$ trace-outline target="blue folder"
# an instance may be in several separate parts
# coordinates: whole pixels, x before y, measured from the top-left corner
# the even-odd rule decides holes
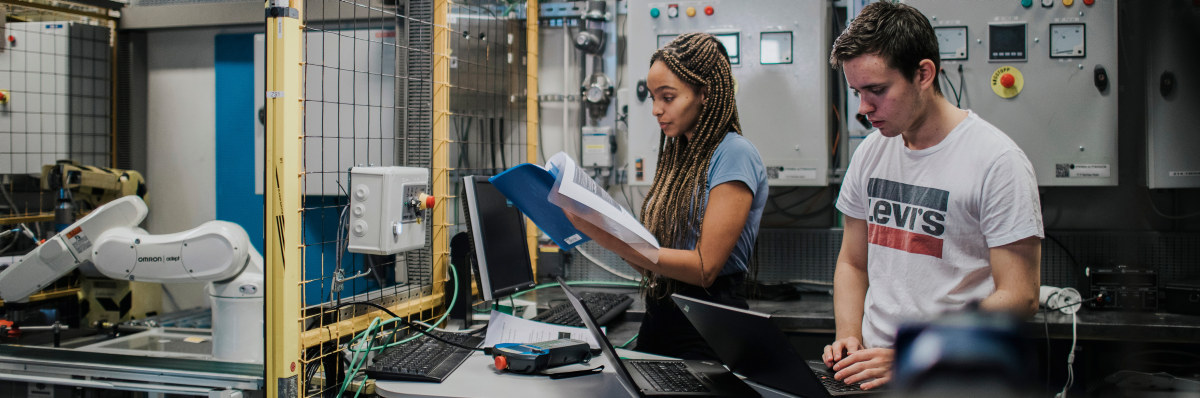
[[[562,209],[548,200],[552,188],[555,182],[555,176],[548,171],[534,164],[525,163],[513,167],[489,179],[489,181],[523,213],[528,217],[562,249],[569,250],[591,239],[578,230],[566,217]]]

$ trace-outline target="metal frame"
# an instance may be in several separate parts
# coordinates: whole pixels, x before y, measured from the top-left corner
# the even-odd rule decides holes
[[[267,16],[266,21],[266,123],[264,179],[265,183],[265,296],[266,388],[268,397],[297,396],[301,393],[300,367],[301,295],[301,280],[304,261],[302,228],[303,160],[303,78],[303,1],[273,0],[266,3],[267,10],[279,11],[282,16]]]
[[[539,127],[539,104],[537,100],[539,93],[538,87],[539,37],[539,0],[528,0],[526,11],[527,15],[526,22],[526,75],[527,81],[526,92],[526,133],[527,139],[526,162],[533,164],[537,163]],[[538,253],[537,246],[537,235],[539,230],[532,221],[527,219],[526,236],[535,275],[537,274]]]
[[[449,37],[451,33],[449,25],[450,0],[433,0],[433,81],[433,98],[431,182],[434,197],[444,199],[450,197],[449,129],[450,119],[450,67],[452,62],[449,49]],[[438,299],[438,303],[444,302],[446,283],[443,283],[449,264],[449,241],[450,225],[447,221],[447,205],[433,207],[433,215],[431,247],[433,259],[431,273],[435,282],[432,287],[432,295],[423,299]]]
[[[75,350],[56,348],[22,347],[16,351],[0,353],[0,379],[21,382],[39,382],[48,384],[94,388],[195,395],[209,395],[211,391],[231,390],[257,390],[262,388],[263,377],[239,373],[174,369],[146,364],[140,366],[135,363],[144,357],[96,353],[80,353],[77,360],[46,359],[41,357],[56,357],[59,351],[75,355]],[[189,359],[180,359],[183,363],[211,363],[214,370],[224,366],[246,367],[251,365]],[[94,361],[95,356],[105,356],[111,361]],[[152,361],[170,361],[170,358],[157,358]]]

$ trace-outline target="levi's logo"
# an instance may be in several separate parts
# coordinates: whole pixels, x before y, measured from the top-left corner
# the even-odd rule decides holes
[[[945,225],[949,191],[907,184],[878,178],[870,178],[868,186],[868,237],[870,243],[908,252],[942,258],[943,236],[946,230]]]

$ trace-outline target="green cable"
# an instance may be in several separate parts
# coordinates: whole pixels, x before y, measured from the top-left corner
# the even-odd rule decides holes
[[[384,345],[380,347],[374,347],[370,340],[366,340],[366,349],[354,348],[349,348],[354,354],[351,361],[351,366],[348,370],[350,376],[344,381],[341,389],[338,394],[338,398],[348,389],[359,369],[366,361],[369,351],[376,351],[409,342],[421,336],[420,332],[398,342]],[[435,326],[443,322],[448,315],[455,304],[458,293],[458,278],[456,269],[452,267],[447,267],[450,269],[454,288],[451,301],[447,309],[439,319],[430,325],[426,332],[433,330]],[[376,317],[372,321],[368,328],[362,332],[352,340],[352,347],[355,342],[374,335],[374,330],[390,323],[401,321],[401,318],[392,318],[380,323],[380,318]],[[363,353],[360,360],[359,353]]]
[[[453,267],[447,267],[450,269],[454,288],[452,297],[449,305],[444,313],[437,321],[430,324],[426,331],[434,330],[435,325],[441,324],[450,313],[456,303],[458,292],[458,277],[456,269]],[[420,337],[420,334],[414,334],[414,335],[399,342],[386,345],[383,348],[391,347],[408,342]]]
[[[638,338],[639,334],[635,334],[635,335],[625,342],[617,347],[623,349],[627,347],[627,346]]]
[[[595,285],[604,286],[627,287],[640,287],[640,284],[635,282],[621,282],[599,281],[568,281],[567,284],[572,286],[577,285]],[[550,283],[540,284],[531,289],[513,294],[512,297],[516,297],[530,292],[550,287],[561,286],[556,282],[552,282]]]
[[[370,351],[370,341],[368,340],[362,343],[367,345],[367,350],[363,350],[351,348],[353,355],[351,359],[351,364],[348,370],[349,376],[343,382],[338,394],[338,398],[346,391],[358,372],[358,370],[365,362],[368,356],[363,352]],[[380,318],[376,317],[372,321],[368,328],[362,332],[353,339],[351,344],[353,345],[362,340],[366,336],[372,335],[376,327],[380,327]]]
[[[361,393],[366,384],[367,380],[365,377],[364,379],[360,384],[358,388],[355,393],[354,397],[357,398]]]

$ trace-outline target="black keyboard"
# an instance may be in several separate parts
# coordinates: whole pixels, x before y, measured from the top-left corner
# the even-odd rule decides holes
[[[589,312],[595,319],[598,325],[604,325],[623,313],[635,301],[627,294],[608,293],[598,292],[584,292],[580,294],[582,303],[587,307]],[[532,320],[547,323],[580,327],[584,326],[579,315],[571,304],[567,302],[553,306],[547,310],[539,312]]]
[[[834,372],[825,368],[823,370],[824,364],[817,367],[812,367],[817,377],[829,392],[851,392],[862,391],[861,387],[861,383],[856,383],[848,384],[834,378]]]
[[[472,351],[467,349],[450,345],[421,334],[417,339],[403,344],[385,349],[376,354],[372,363],[365,370],[368,377],[377,379],[411,381],[442,382],[470,356]],[[430,331],[439,337],[468,347],[477,347],[484,341],[483,337],[454,333],[443,333]]]
[[[699,379],[688,371],[686,365],[681,361],[627,361],[633,368],[648,380],[657,391],[668,392],[702,392],[709,391],[707,387],[701,383]]]

